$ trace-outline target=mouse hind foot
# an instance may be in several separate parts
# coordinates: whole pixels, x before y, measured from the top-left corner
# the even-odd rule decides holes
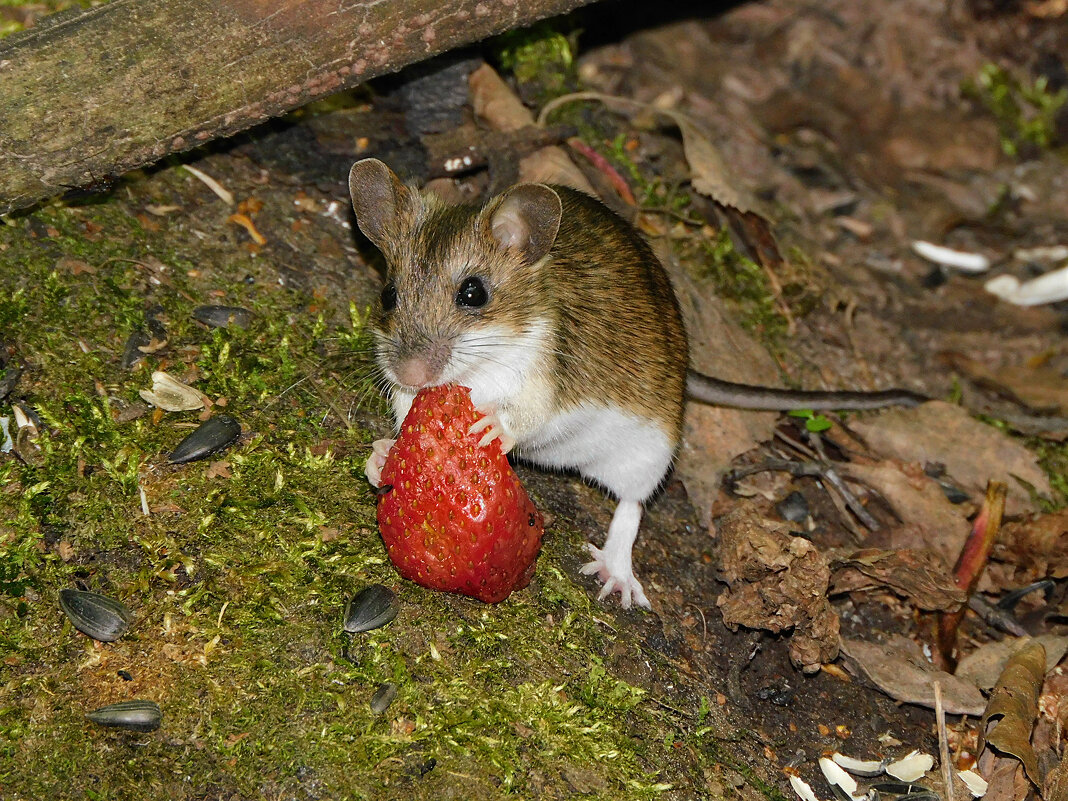
[[[632,565],[632,548],[638,532],[642,514],[641,502],[636,501],[620,501],[610,524],[607,538],[602,548],[595,547],[592,543],[588,545],[593,560],[583,566],[579,572],[587,575],[596,574],[604,585],[598,595],[598,600],[602,600],[612,593],[619,592],[621,605],[625,610],[634,604],[650,610],[651,606],[638,579],[634,575]]]

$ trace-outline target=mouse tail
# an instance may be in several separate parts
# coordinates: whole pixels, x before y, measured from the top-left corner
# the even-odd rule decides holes
[[[891,406],[915,406],[931,399],[903,388],[869,392],[857,391],[808,391],[770,388],[731,382],[711,377],[688,369],[686,381],[686,393],[689,398],[712,405],[758,410],[787,411],[798,409],[825,410],[848,409],[856,410],[875,409]]]

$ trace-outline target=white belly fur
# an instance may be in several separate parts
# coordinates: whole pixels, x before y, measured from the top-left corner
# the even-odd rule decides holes
[[[674,453],[674,443],[660,427],[646,420],[616,408],[584,404],[576,409],[559,414],[518,442],[517,455],[522,459],[543,467],[576,470],[585,477],[596,482],[624,501],[644,501],[657,489],[669,469]]]

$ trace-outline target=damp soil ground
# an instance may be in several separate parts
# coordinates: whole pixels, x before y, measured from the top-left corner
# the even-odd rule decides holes
[[[381,284],[374,250],[356,235],[344,183],[351,161],[368,153],[419,165],[418,141],[404,127],[403,75],[273,122],[235,139],[122,178],[108,192],[51,202],[0,224],[0,357],[19,376],[3,400],[32,412],[41,435],[20,454],[0,454],[0,798],[377,799],[607,798],[672,799],[787,797],[785,765],[798,764],[809,781],[814,757],[834,749],[864,758],[885,752],[887,737],[930,753],[936,750],[931,712],[898,704],[840,670],[804,675],[790,665],[785,634],[727,630],[720,620],[716,539],[676,479],[651,506],[635,555],[654,611],[618,609],[579,568],[610,519],[611,501],[576,479],[518,469],[549,522],[534,581],[499,606],[432,592],[398,578],[383,548],[362,463],[391,423],[374,382],[365,318]],[[578,18],[554,22],[579,57],[567,81],[651,102],[682,91],[753,190],[795,272],[785,297],[792,323],[761,287],[739,287],[730,308],[799,384],[814,377],[838,386],[903,384],[941,398],[971,392],[938,356],[964,350],[994,364],[1019,363],[1038,354],[1063,368],[1065,312],[1055,306],[1021,311],[997,303],[974,278],[932,268],[907,251],[911,237],[998,252],[1065,241],[1068,174],[1054,142],[1021,141],[1020,122],[962,95],[962,85],[996,62],[1033,81],[1042,65],[1014,61],[1014,52],[1063,53],[1061,35],[1019,10],[908,1],[881,9],[777,1],[664,17],[649,8],[593,6]],[[599,110],[582,120],[601,137],[592,143],[673,219],[700,217],[706,226],[663,224],[661,233],[691,242],[718,219],[685,183],[685,164],[676,133]],[[198,411],[158,413],[139,398],[158,370],[192,384],[243,427],[239,440],[209,460],[173,466],[166,456],[199,422]],[[114,644],[99,644],[76,632],[60,611],[57,593],[68,586],[109,594],[134,611],[132,631]],[[340,630],[346,600],[372,582],[397,591],[400,615],[386,628],[350,637]],[[845,632],[912,631],[915,621],[878,595],[835,599]],[[102,729],[84,719],[88,710],[135,697],[159,702],[163,726],[149,734]],[[210,328],[193,318],[194,308],[215,303],[250,310],[247,327]],[[829,511],[815,537],[824,546],[851,541]],[[392,706],[376,714],[368,701],[386,681],[399,688]],[[229,205],[184,167],[207,173],[234,195]],[[678,254],[699,273],[699,247]],[[545,86],[518,86],[532,103]],[[723,493],[720,512],[739,501]]]

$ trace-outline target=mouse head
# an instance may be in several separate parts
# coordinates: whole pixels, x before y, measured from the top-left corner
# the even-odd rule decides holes
[[[349,185],[359,229],[380,249],[388,265],[387,280],[373,314],[379,363],[390,380],[413,391],[422,387],[454,382],[498,396],[518,387],[540,346],[547,340],[552,310],[545,288],[546,266],[561,223],[562,207],[558,194],[543,184],[522,184],[491,200],[483,207],[446,205],[436,196],[404,185],[385,164],[374,158],[355,163],[350,172]]]

